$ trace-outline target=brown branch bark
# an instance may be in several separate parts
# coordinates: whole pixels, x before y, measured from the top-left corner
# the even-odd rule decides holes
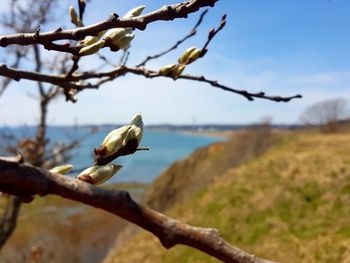
[[[68,30],[61,30],[63,29],[42,33],[38,32],[32,33],[24,33],[9,35],[4,35],[0,36],[0,46],[4,47],[15,44],[20,45],[27,45],[40,44],[48,47],[53,50],[68,52],[61,46],[58,48],[51,42],[59,40],[80,40],[89,35],[97,35],[99,32],[113,28],[120,27],[127,27],[136,28],[140,30],[144,30],[148,24],[157,21],[166,21],[173,20],[177,18],[187,18],[188,15],[197,11],[201,8],[214,5],[218,0],[192,0],[166,6],[147,14],[133,18],[127,19],[118,17],[118,15],[113,13],[108,19],[92,25]]]
[[[66,78],[65,76],[61,75],[55,75],[45,74],[23,70],[16,69],[14,68],[8,67],[4,64],[0,64],[0,75],[3,76],[11,78],[16,81],[18,81],[22,79],[24,79],[43,82],[54,84],[64,88],[71,89],[81,90],[85,88],[94,88],[90,85],[80,85],[69,82],[72,81],[77,81],[80,79],[76,78]]]
[[[31,201],[36,194],[42,196],[49,194],[54,194],[99,208],[121,217],[141,227],[157,236],[164,247],[168,249],[178,244],[186,245],[197,249],[225,262],[240,263],[264,263],[271,262],[257,257],[232,246],[221,237],[216,229],[206,228],[201,228],[188,225],[166,216],[151,209],[140,205],[131,198],[128,192],[119,190],[105,190],[88,184],[70,177],[57,174],[51,174],[45,170],[28,165],[10,161],[4,158],[0,158],[0,191],[18,196],[24,201]]]

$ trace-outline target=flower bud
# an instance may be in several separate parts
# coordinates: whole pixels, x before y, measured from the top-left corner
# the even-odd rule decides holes
[[[49,170],[50,173],[67,174],[73,167],[73,165],[69,164],[64,165],[58,166],[57,166]]]
[[[97,185],[101,184],[109,179],[123,167],[121,165],[107,164],[109,165],[99,166],[93,166],[88,168],[83,171],[78,175],[77,179],[84,181],[91,184]]]
[[[132,9],[127,12],[123,17],[124,18],[130,18],[138,16],[142,13],[146,6],[142,5],[143,6],[139,6]]]
[[[190,56],[192,52],[196,50],[196,47],[191,47],[189,48],[188,48],[178,60],[179,63],[182,64],[187,64],[189,57]]]
[[[213,37],[215,33],[215,29],[213,28],[211,28],[208,34],[208,38],[212,38]]]
[[[105,42],[103,41],[105,40],[101,40],[96,43],[88,46],[87,46],[83,48],[79,51],[79,55],[83,56],[87,55],[91,55],[99,51],[103,46]]]
[[[124,36],[124,37],[117,41],[113,41],[112,44],[118,46],[119,49],[125,49],[129,48],[130,44],[130,42],[134,39],[135,35],[134,33],[129,33]]]
[[[137,139],[138,143],[139,144],[142,138],[143,134],[143,130],[144,124],[143,125],[142,115],[140,113],[136,113],[138,114],[135,114],[131,122],[130,121],[130,125],[132,125],[132,129],[130,129],[134,131],[134,139]]]
[[[69,9],[69,13],[71,20],[71,21],[74,25],[78,26],[79,22],[79,19],[77,13],[72,5],[71,7],[70,5]]]
[[[198,59],[199,55],[200,55],[202,50],[200,49],[196,49],[192,52],[191,53],[188,58],[188,60],[186,64],[189,64],[193,62]]]
[[[177,64],[170,64],[165,66],[161,68],[160,68],[159,72],[161,75],[165,75],[165,76],[169,75],[169,73],[173,71],[173,70],[177,68]]]
[[[132,30],[131,28],[115,28],[110,31],[105,35],[105,39],[108,38],[110,39],[112,43],[116,42],[123,38],[124,37],[129,33],[133,31]]]
[[[123,147],[123,142],[127,135],[130,128],[129,124],[128,126],[123,126],[110,132],[105,138],[103,141],[101,146],[95,150],[95,154],[103,157],[107,157],[113,154]]]
[[[183,64],[178,64],[176,68],[173,70],[172,70],[171,74],[174,79],[175,77],[175,79],[179,77],[184,70],[186,66]]]
[[[132,143],[132,147],[135,149],[125,149],[125,152],[119,154],[119,156],[133,153],[136,149],[142,139],[143,131],[143,123],[141,114],[136,114],[129,125],[126,125],[112,131],[105,137],[102,143],[98,148],[94,150],[96,158],[106,158],[114,155],[124,148],[130,147],[129,143],[133,142]]]
[[[105,34],[106,30],[102,30],[104,31],[99,32],[97,36],[86,36],[81,42],[84,46],[88,46],[93,44],[95,43]]]

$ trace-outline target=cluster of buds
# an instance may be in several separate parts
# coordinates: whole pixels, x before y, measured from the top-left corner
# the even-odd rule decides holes
[[[163,67],[159,70],[159,74],[166,76],[170,76],[174,78],[175,79],[179,77],[182,73],[187,65],[193,62],[203,55],[202,49],[199,49],[195,47],[191,47],[186,50],[181,56],[178,60],[178,64],[170,64]]]
[[[160,74],[166,76],[170,76],[174,78],[175,79],[179,77],[182,73],[185,68],[185,65],[183,64],[170,64],[161,68],[159,71]]]
[[[187,65],[193,62],[198,59],[202,52],[202,50],[195,47],[189,47],[178,60],[179,63]]]
[[[108,163],[120,156],[132,154],[136,151],[139,145],[143,135],[143,123],[141,114],[136,114],[133,118],[129,125],[126,125],[119,128],[111,131],[104,139],[101,145],[96,149],[94,149],[95,159],[95,164],[99,165],[103,165]]]
[[[77,178],[78,179],[91,184],[98,185],[103,183],[109,179],[121,169],[122,167],[121,165],[107,164],[109,165],[99,166],[93,166],[86,169],[79,174]],[[48,171],[55,174],[61,174],[63,175],[68,173],[73,167],[73,165],[67,164],[68,165],[63,165],[52,168],[52,169]]]
[[[111,131],[104,139],[101,146],[94,150],[95,156],[95,165],[86,169],[79,174],[77,178],[78,179],[91,184],[98,185],[103,183],[109,179],[121,169],[122,165],[108,164],[119,156],[131,154],[136,151],[143,136],[143,123],[141,114],[137,113],[129,124]],[[74,167],[72,165],[68,164],[55,167],[50,170],[51,173],[66,174]]]
[[[132,32],[132,28],[115,28],[106,33],[106,30],[100,32],[95,36],[88,36],[83,39],[80,43],[85,46],[80,50],[79,55],[83,56],[86,55],[90,55],[98,52],[101,48],[105,46],[109,46],[112,51],[116,51],[122,49],[128,49],[132,40],[133,40],[136,34]],[[132,9],[127,12],[122,18],[131,18],[139,16],[145,8],[144,4],[143,6],[139,6]],[[103,40],[99,40],[103,37],[104,36]]]
[[[112,50],[126,49],[129,48],[131,42],[135,36],[135,34],[133,33],[131,28],[116,28],[107,33],[105,37],[104,36],[104,41],[110,46]]]

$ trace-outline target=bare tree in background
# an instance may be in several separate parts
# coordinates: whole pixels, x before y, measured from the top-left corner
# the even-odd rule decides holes
[[[309,107],[304,111],[300,117],[301,120],[304,124],[312,126],[316,126],[320,128],[321,132],[330,133],[337,132],[339,128],[339,123],[345,116],[347,103],[346,99],[338,98],[336,99],[332,99],[319,102]]]
[[[67,161],[70,157],[69,151],[78,146],[79,142],[75,140],[68,144],[52,145],[49,148],[49,140],[47,137],[47,126],[48,110],[50,103],[63,94],[60,88],[55,85],[48,85],[39,81],[33,84],[37,86],[37,94],[29,94],[27,95],[38,101],[39,115],[39,121],[34,137],[17,138],[10,130],[2,131],[1,135],[2,143],[2,151],[14,154],[20,152],[25,160],[32,165],[39,167],[49,168],[59,164],[58,161],[63,162]],[[4,14],[1,20],[1,25],[11,31],[18,33],[29,33],[37,30],[40,25],[43,26],[56,20],[52,11],[56,6],[56,0],[30,0],[26,5],[16,0],[10,0],[10,10],[8,14]],[[42,50],[38,44],[26,47],[20,46],[10,46],[9,53],[6,59],[12,61],[11,66],[18,67],[22,64],[31,65],[36,72],[48,71],[53,72],[64,73],[67,69],[66,64],[70,58],[65,54],[57,54],[51,59],[42,59]],[[0,223],[0,248],[2,247],[15,228],[18,214],[21,204],[19,197],[4,195],[6,202]],[[13,80],[12,78],[4,78],[0,84],[0,97],[10,85]]]
[[[40,26],[44,25],[52,15],[52,6],[56,4],[54,0],[30,0],[26,11],[19,1],[11,0],[11,12],[3,22],[14,34],[0,36],[0,47],[5,47],[14,54],[14,61],[0,64],[0,76],[4,76],[2,94],[12,81],[24,79],[34,81],[38,88],[41,118],[35,138],[21,143],[13,151],[21,151],[23,157],[9,158],[0,158],[0,191],[17,196],[24,202],[30,202],[36,194],[42,196],[53,194],[101,208],[136,224],[157,236],[164,247],[170,248],[177,244],[184,244],[200,250],[221,260],[229,262],[267,262],[234,247],[221,238],[217,230],[208,228],[200,228],[187,225],[136,203],[126,191],[108,191],[60,174],[53,174],[39,167],[46,168],[51,165],[45,157],[48,143],[46,135],[48,104],[60,94],[64,94],[66,101],[77,102],[77,94],[87,89],[96,89],[107,83],[127,74],[139,75],[148,78],[167,78],[172,80],[183,79],[205,83],[213,87],[242,96],[248,100],[263,99],[279,102],[287,102],[302,96],[296,95],[283,97],[267,95],[263,92],[252,92],[232,88],[217,81],[201,75],[183,74],[184,69],[190,67],[191,63],[199,61],[209,50],[210,43],[226,25],[226,15],[222,16],[218,26],[209,30],[206,40],[201,47],[186,51],[174,64],[155,69],[146,68],[147,62],[163,57],[180,46],[188,39],[196,35],[198,28],[207,12],[206,10],[200,15],[198,21],[185,37],[180,39],[172,46],[156,54],[147,56],[134,66],[127,65],[128,61],[130,43],[137,30],[145,30],[147,25],[159,21],[169,21],[180,18],[184,18],[206,7],[213,7],[218,0],[190,0],[167,6],[143,15],[138,14],[121,17],[115,12],[105,20],[92,25],[84,26],[83,17],[86,5],[84,0],[77,0],[78,13],[73,7],[69,10],[71,22],[76,26],[72,29],[63,30],[61,26],[52,31],[42,32]],[[83,69],[79,67],[80,57],[96,55],[111,69],[103,71],[99,69]],[[98,53],[103,49],[108,49],[112,52],[123,51],[119,63],[114,63]],[[34,61],[32,70],[20,69],[21,64],[27,57]],[[52,61],[44,61],[41,54],[48,51],[54,55]],[[114,29],[128,32],[120,39],[115,39]],[[34,167],[23,162],[31,162]]]

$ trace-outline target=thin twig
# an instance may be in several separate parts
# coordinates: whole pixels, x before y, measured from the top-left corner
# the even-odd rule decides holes
[[[218,32],[219,32],[224,28],[226,24],[226,20],[227,16],[228,15],[224,14],[221,19],[219,27],[216,29],[213,28],[209,31],[207,40],[203,47],[202,48],[202,57],[206,51],[209,44]]]
[[[283,97],[281,96],[275,96],[267,95],[263,92],[259,92],[253,93],[246,90],[242,90],[234,89],[219,83],[217,80],[211,80],[203,76],[197,76],[186,74],[185,75],[181,75],[176,79],[183,79],[204,82],[214,87],[219,88],[226,91],[238,94],[246,98],[247,100],[252,101],[256,98],[269,100],[277,102],[288,102],[294,99],[298,98],[302,98],[302,96],[298,94],[296,95]],[[83,77],[91,77],[98,78],[108,77],[105,79],[101,80],[92,86],[98,86],[103,84],[125,74],[130,73],[143,76],[147,78],[154,78],[161,77],[172,78],[169,76],[165,76],[161,74],[157,71],[148,70],[143,68],[129,67],[120,67],[112,71],[103,73],[99,73],[98,76],[93,73],[89,74],[81,75]]]
[[[155,78],[159,77],[172,78],[172,77],[163,75],[156,71],[148,70],[143,68],[120,66],[113,70],[99,73],[91,72],[87,72],[80,74],[74,74],[70,77],[66,77],[57,75],[40,74],[38,73],[14,69],[6,67],[3,63],[0,67],[0,75],[13,78],[14,80],[26,79],[51,83],[62,87],[69,91],[71,89],[79,91],[86,89],[95,89],[106,83],[126,74],[131,73],[137,75],[141,75],[147,78]],[[287,97],[266,95],[264,92],[258,92],[254,93],[244,90],[234,89],[220,83],[216,80],[211,80],[203,76],[197,76],[187,74],[181,75],[176,79],[184,79],[202,82],[209,84],[214,87],[227,91],[241,95],[250,101],[252,101],[256,98],[265,99],[278,102],[288,102],[293,99],[302,98],[299,94]],[[94,78],[100,79],[97,83],[91,84],[80,85],[73,83],[82,80],[92,79]]]
[[[202,22],[204,17],[208,11],[208,8],[201,13],[201,14],[197,22],[191,31],[183,38],[179,40],[172,46],[168,49],[158,54],[147,56],[142,62],[135,66],[138,67],[143,67],[151,60],[156,59],[176,49],[180,45],[188,39],[192,37],[196,34],[198,28]]]

